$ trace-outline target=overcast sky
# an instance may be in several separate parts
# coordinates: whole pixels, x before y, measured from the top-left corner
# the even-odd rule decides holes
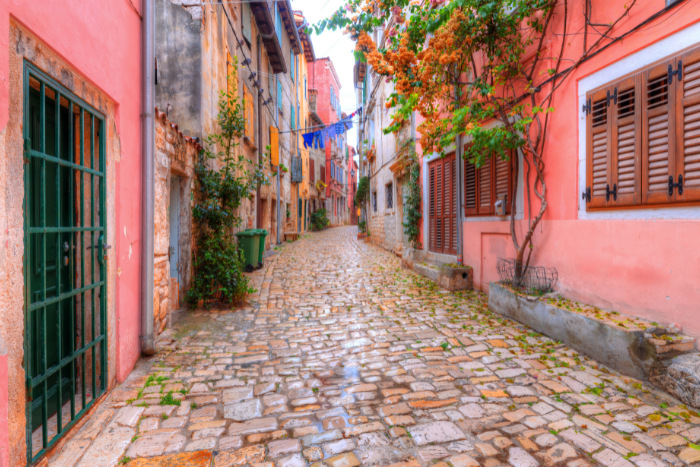
[[[353,77],[354,58],[353,54],[354,43],[348,36],[343,34],[339,29],[335,31],[327,31],[320,35],[312,34],[312,40],[316,57],[330,57],[332,60],[341,82],[340,98],[342,111],[350,114],[356,110]],[[309,23],[314,24],[323,19],[328,17],[346,2],[342,0],[292,0],[292,6],[294,10],[301,10]],[[348,133],[348,143],[355,148],[357,141],[356,125]],[[357,122],[357,116],[353,121]]]

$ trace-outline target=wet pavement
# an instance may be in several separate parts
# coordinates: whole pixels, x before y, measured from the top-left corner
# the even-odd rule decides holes
[[[400,260],[388,252],[356,240],[357,227],[342,227],[315,233],[280,248],[252,278],[256,291],[245,306],[231,311],[189,311],[158,339],[158,355],[142,362],[126,382],[117,388],[48,464],[61,467],[144,466],[329,466],[333,467],[374,466],[568,466],[603,465],[609,467],[686,466],[700,461],[700,415],[650,385],[621,376],[560,344],[487,310],[487,296],[477,293],[451,293],[439,289],[429,280],[400,268]]]

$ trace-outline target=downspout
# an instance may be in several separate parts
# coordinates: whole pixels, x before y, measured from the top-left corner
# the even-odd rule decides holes
[[[456,193],[457,198],[456,202],[457,210],[456,216],[457,220],[457,235],[458,239],[457,244],[457,263],[461,265],[463,262],[463,207],[462,200],[463,202],[462,190],[463,186],[461,182],[462,178],[463,163],[462,160],[461,134],[457,134],[456,139],[456,148],[455,152],[456,162],[456,184],[457,182]],[[455,97],[457,102],[459,103],[460,95],[460,90],[458,85],[459,75],[456,76],[455,83]]]
[[[142,243],[141,258],[141,353],[147,357],[155,354],[153,331],[154,279],[154,163],[155,141],[154,116],[155,103],[154,90],[154,65],[155,61],[154,48],[155,21],[154,8],[154,0],[143,0],[142,38],[143,104],[142,114],[143,118],[142,141],[142,224],[141,239]]]
[[[280,166],[282,162],[279,147],[279,114],[278,110],[279,106],[278,101],[275,101],[273,112],[275,117],[275,124],[278,130],[278,143],[277,147],[278,151],[278,162],[276,179],[277,189],[277,201],[276,232],[276,236],[277,244],[281,244],[280,233],[281,211],[281,201],[282,203],[280,180]],[[279,101],[280,96],[275,93]],[[279,79],[278,77],[276,81]]]
[[[257,160],[258,170],[262,169],[261,165],[262,157],[262,94],[259,92],[262,87],[262,83],[256,87],[258,107],[257,117],[258,123],[258,140]],[[255,205],[256,221],[256,228],[260,229],[264,226],[264,221],[262,218],[263,213],[261,212],[261,186],[259,182],[256,191],[256,201]],[[261,53],[262,43],[259,33],[256,41],[257,51],[257,64],[258,76],[255,78],[261,83],[262,76],[261,59]]]

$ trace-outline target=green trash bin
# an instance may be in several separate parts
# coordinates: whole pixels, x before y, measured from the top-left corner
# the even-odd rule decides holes
[[[265,248],[265,240],[268,234],[268,231],[264,229],[254,229],[260,237],[259,246],[258,259],[258,263],[257,267],[261,269],[264,263],[263,260]]]
[[[255,230],[250,229],[234,234],[237,236],[239,249],[243,252],[244,260],[244,267],[247,272],[252,272],[257,267],[257,263],[259,256],[259,233]]]

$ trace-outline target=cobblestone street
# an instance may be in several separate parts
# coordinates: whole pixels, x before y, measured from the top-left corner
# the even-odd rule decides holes
[[[55,467],[160,466],[355,466],[434,467],[505,466],[686,466],[700,461],[700,416],[664,393],[607,369],[564,346],[488,311],[486,296],[478,293],[448,293],[412,272],[401,269],[398,257],[356,239],[357,227],[340,227],[309,235],[296,242],[284,244],[251,278],[257,291],[242,308],[230,311],[187,311],[159,338],[157,355],[141,362],[126,382],[114,389],[48,464]]]

